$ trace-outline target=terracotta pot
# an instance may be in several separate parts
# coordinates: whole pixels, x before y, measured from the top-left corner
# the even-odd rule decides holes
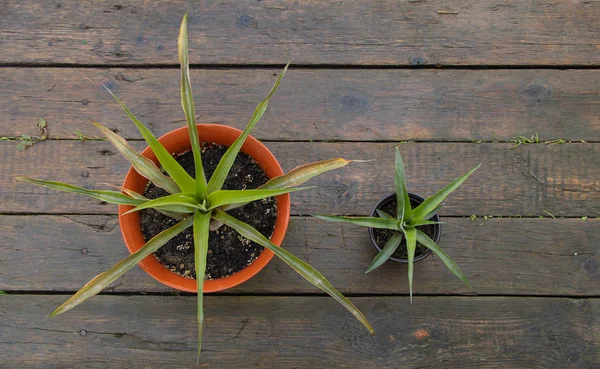
[[[242,270],[230,276],[214,280],[205,280],[204,285],[204,292],[214,292],[224,290],[240,284],[252,277],[267,265],[274,255],[271,251],[265,249],[255,261]],[[138,264],[150,275],[165,285],[187,292],[197,292],[196,280],[183,277],[174,273],[161,264],[154,255],[150,255]],[[139,212],[124,215],[132,206],[119,205],[119,218],[121,231],[125,242],[130,253],[134,253],[144,245],[145,241],[141,230]],[[253,137],[249,136],[242,147],[241,151],[253,157],[269,178],[285,174],[272,153],[261,143]],[[240,130],[226,126],[214,124],[198,124],[197,128],[200,141],[209,142],[225,145],[230,145],[242,134]],[[279,247],[287,231],[290,215],[290,201],[289,194],[277,196],[277,216],[274,230],[271,241]],[[160,143],[171,153],[182,153],[191,149],[187,126],[170,132],[159,138]],[[123,186],[139,193],[143,193],[148,181],[131,168],[125,178]],[[158,164],[157,158],[148,146],[141,154]]]

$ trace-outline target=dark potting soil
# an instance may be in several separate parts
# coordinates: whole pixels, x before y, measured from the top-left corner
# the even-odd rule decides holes
[[[263,252],[263,247],[242,237],[233,229],[223,224],[217,231],[210,231],[205,279],[217,279],[231,275],[243,269],[255,260]],[[172,239],[154,253],[158,260],[169,269],[182,276],[196,279],[194,256],[193,231],[191,227]],[[229,215],[250,225],[269,239],[273,233],[277,211],[275,198],[268,198],[263,200],[254,201],[242,207],[228,211]],[[224,184],[223,189],[253,189],[267,182],[268,178],[258,164],[249,156],[240,152],[237,156]],[[141,228],[146,241],[177,223],[177,221],[158,212],[153,209],[143,209],[141,213]],[[207,179],[209,179],[228,147],[215,144],[204,144],[202,151],[202,160]],[[175,158],[192,177],[196,177],[192,151],[189,151]],[[168,195],[166,191],[149,182],[144,195],[152,199]]]
[[[394,231],[386,229],[373,229],[374,234],[377,244],[383,249],[391,236],[393,235]],[[408,256],[405,237],[403,237],[400,245],[392,255],[393,257],[403,259],[408,259]],[[397,202],[392,200],[379,209],[395,217],[397,216]],[[435,229],[434,225],[424,225],[424,226],[415,227],[426,234],[431,238],[434,239]],[[418,243],[415,252],[415,257],[427,253],[428,248]],[[411,206],[414,208],[420,204],[420,203],[412,199],[411,200]]]

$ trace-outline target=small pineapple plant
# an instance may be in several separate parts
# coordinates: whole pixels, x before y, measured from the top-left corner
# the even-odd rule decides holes
[[[413,209],[409,194],[407,190],[403,160],[396,146],[395,157],[395,170],[394,174],[396,210],[395,217],[380,209],[376,209],[377,217],[355,217],[315,215],[314,216],[327,221],[347,223],[378,229],[393,230],[392,234],[367,269],[366,274],[372,271],[387,261],[396,251],[404,239],[406,244],[408,264],[408,278],[411,303],[412,299],[413,271],[417,242],[437,255],[451,272],[468,286],[472,287],[467,278],[455,262],[424,232],[418,228],[430,225],[440,225],[438,221],[432,220],[442,207],[442,203],[447,196],[456,189],[474,172],[481,166],[481,163],[465,174],[457,178],[446,187],[430,197],[424,200]]]
[[[51,314],[53,316],[66,312],[98,293],[140,262],[189,227],[193,227],[194,254],[198,301],[197,305],[198,337],[198,356],[201,349],[204,314],[203,307],[203,289],[210,230],[216,230],[225,224],[238,232],[241,236],[271,251],[308,281],[331,296],[350,312],[373,334],[373,329],[363,314],[345,297],[328,282],[323,275],[311,266],[277,245],[251,226],[229,215],[227,211],[241,207],[250,202],[305,189],[297,186],[322,173],[345,166],[352,161],[339,158],[322,161],[297,167],[287,174],[273,178],[257,189],[227,190],[222,188],[230,170],[247,137],[265,112],[271,97],[279,86],[288,66],[284,68],[266,98],[260,102],[245,129],[227,150],[219,162],[210,179],[206,178],[201,156],[202,152],[195,119],[195,107],[189,78],[187,14],[182,19],[178,42],[178,51],[181,68],[181,102],[186,117],[195,168],[195,179],[188,173],[154,136],[112,92],[108,90],[135,125],[157,158],[164,172],[151,160],[139,154],[120,136],[98,123],[94,123],[119,152],[128,160],[136,171],[156,186],[165,190],[170,194],[150,200],[143,195],[126,188],[120,188],[121,192],[108,190],[92,190],[64,183],[21,177],[16,179],[56,190],[86,195],[108,203],[132,206],[128,213],[150,208],[178,221],[175,225],[161,232],[149,240],[139,249],[107,271],[95,277]]]

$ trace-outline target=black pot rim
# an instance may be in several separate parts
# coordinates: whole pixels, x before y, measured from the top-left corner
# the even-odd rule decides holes
[[[381,198],[372,211],[370,217],[378,217],[377,210],[379,209],[389,202],[396,200],[396,193],[391,193]],[[435,230],[433,239],[436,244],[438,243],[441,237],[442,229],[441,224],[437,224],[433,226]],[[370,238],[372,243],[376,249],[380,252],[381,248],[376,241],[374,233],[373,228],[369,227],[368,229]],[[422,260],[431,254],[433,252],[429,249],[427,249],[427,252],[415,257],[413,261],[416,262]],[[415,194],[409,192],[408,194],[410,199],[418,201],[421,204],[425,199]],[[396,258],[392,256],[388,259],[390,260],[402,263],[408,263],[408,259]],[[433,221],[440,222],[440,218],[438,214],[431,218]]]

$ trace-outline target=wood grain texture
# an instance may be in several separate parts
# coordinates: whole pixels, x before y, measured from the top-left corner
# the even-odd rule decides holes
[[[495,140],[505,141],[521,135],[529,136],[537,132],[543,140],[562,139],[600,141],[600,70],[362,70],[298,70],[290,69],[267,112],[253,133],[260,139],[277,140],[344,140],[361,141],[426,140],[450,141]],[[174,69],[90,69],[2,68],[0,72],[0,136],[39,135],[36,125],[40,116],[48,122],[50,138],[73,138],[77,130],[90,137],[100,134],[89,121],[97,121],[113,129],[126,138],[142,139],[135,127],[100,84],[105,83],[128,104],[129,108],[160,135],[185,125],[179,95],[179,71]],[[191,75],[194,88],[198,121],[221,123],[239,128],[245,126],[259,101],[266,95],[279,70],[193,70]]]
[[[466,287],[448,271],[438,258],[431,256],[415,265],[414,294],[482,294],[600,296],[600,219],[489,219],[484,223],[483,219],[444,218],[443,235],[440,245],[461,267],[473,285],[472,290]],[[86,282],[128,255],[120,234],[117,217],[111,216],[4,216],[0,217],[0,248],[4,251],[0,263],[0,291],[76,291]],[[365,228],[324,222],[309,218],[293,218],[282,246],[311,264],[326,276],[334,286],[344,293],[363,294],[408,294],[407,265],[389,262],[366,276],[364,272],[376,254]],[[226,293],[269,293],[292,294],[321,292],[276,258],[253,279]],[[158,283],[139,268],[134,268],[105,292],[175,292],[175,290]]]
[[[366,0],[329,2],[239,1],[216,2],[155,1],[150,4],[139,0],[118,4],[113,1],[81,2],[49,2],[8,0],[1,9],[3,21],[1,37],[9,52],[2,53],[0,63],[59,64],[176,64],[176,44],[178,28],[183,14],[189,11],[190,59],[192,63],[225,64],[284,64],[288,59],[301,64],[414,65],[599,65],[598,44],[600,5],[594,1],[573,1],[559,2],[544,0],[505,3],[491,0],[481,1],[390,1],[374,3]]]
[[[531,216],[546,215],[545,210],[557,216],[600,216],[600,173],[597,169],[600,152],[600,144],[526,145],[511,150],[509,144],[435,143],[411,143],[399,145],[407,168],[408,190],[423,196],[430,196],[482,161],[482,167],[446,200],[442,215],[475,215]],[[0,148],[0,213],[50,213],[115,214],[117,208],[83,196],[58,192],[29,184],[19,183],[12,178],[17,175],[26,175],[43,179],[57,179],[89,188],[102,188],[101,183],[120,184],[129,168],[127,161],[118,154],[109,143],[100,141],[43,141],[24,151],[17,151],[13,142],[2,141]],[[292,213],[296,215],[315,214],[368,214],[379,199],[393,191],[393,143],[335,143],[269,142],[265,145],[272,151],[286,172],[299,165],[320,160],[336,157],[351,159],[376,159],[372,162],[352,164],[314,179],[308,183],[319,187],[292,194]],[[138,149],[143,148],[143,142],[134,142]]]
[[[594,368],[600,366],[600,299],[486,297],[459,298],[453,297],[416,297],[412,306],[406,297],[373,297],[352,299],[367,315],[377,334],[373,337],[332,299],[325,297],[211,297],[205,299],[205,331],[200,366],[226,368],[333,368],[421,368],[426,367],[449,368]],[[196,359],[195,297],[98,296],[64,315],[49,320],[45,315],[63,300],[64,296],[9,296],[0,297],[3,325],[0,331],[0,366],[25,368],[77,367],[85,363],[86,368],[124,367],[133,368],[170,368],[193,367]]]

